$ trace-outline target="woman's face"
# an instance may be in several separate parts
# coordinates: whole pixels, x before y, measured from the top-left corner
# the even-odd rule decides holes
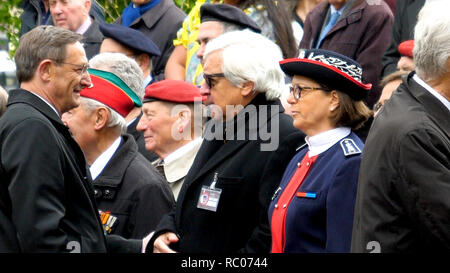
[[[337,107],[336,98],[333,98],[330,92],[321,90],[321,86],[315,81],[307,77],[295,75],[292,81],[292,88],[298,86],[302,88],[307,88],[300,91],[300,97],[297,101],[295,97],[295,91],[290,93],[287,101],[291,106],[291,114],[293,118],[293,126],[303,131],[306,135],[311,136],[334,128],[330,121],[330,116],[333,110]]]

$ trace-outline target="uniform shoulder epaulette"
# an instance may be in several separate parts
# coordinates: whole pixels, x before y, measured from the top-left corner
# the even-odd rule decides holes
[[[346,157],[357,154],[361,154],[362,153],[361,149],[357,146],[353,139],[347,138],[341,140],[340,143],[342,149]]]
[[[304,143],[304,144],[300,146],[297,148],[296,147],[296,151],[298,151],[307,145],[307,143]]]

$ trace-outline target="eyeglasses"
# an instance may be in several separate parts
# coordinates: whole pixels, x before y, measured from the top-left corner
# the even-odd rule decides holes
[[[330,89],[323,87],[309,87],[305,86],[303,87],[299,85],[292,85],[294,86],[290,86],[290,93],[294,93],[293,94],[294,99],[298,101],[302,96],[302,92],[303,93],[306,91],[313,91],[317,90],[330,91]],[[304,97],[304,94],[303,95]]]
[[[207,86],[209,89],[213,87],[212,80],[213,77],[225,77],[224,73],[208,74],[204,73],[203,76],[205,80],[205,82]]]
[[[86,63],[81,65],[77,64],[70,63],[64,62],[57,62],[58,61],[52,60],[54,61],[57,63],[62,64],[66,64],[70,65],[75,66],[77,67],[77,71],[80,75],[84,75],[88,72],[89,66],[90,65]]]

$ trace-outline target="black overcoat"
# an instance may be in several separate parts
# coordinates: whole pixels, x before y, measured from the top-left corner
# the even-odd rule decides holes
[[[257,110],[248,115],[252,118],[246,119],[245,128],[241,127],[234,131],[234,140],[207,140],[207,134],[181,189],[177,202],[176,209],[163,218],[156,231],[153,240],[160,234],[166,231],[172,231],[180,236],[179,246],[171,246],[184,253],[234,253],[238,252],[259,253],[269,253],[271,244],[271,234],[267,216],[267,210],[272,197],[281,180],[284,171],[287,165],[294,155],[297,147],[304,143],[304,134],[292,126],[292,118],[282,112],[284,111],[279,100],[273,101],[267,101],[264,94],[260,94],[239,113],[231,123],[235,125],[240,122],[244,112],[252,107]],[[215,187],[222,191],[216,212],[197,208],[202,186],[211,186],[216,172],[218,178]],[[276,149],[271,151],[263,151],[261,144],[270,141],[263,141],[260,132],[274,130],[279,141]],[[258,124],[250,129],[249,120],[258,116]],[[245,132],[245,138],[238,138],[240,132]],[[254,131],[258,131],[258,137],[254,138]],[[147,249],[152,248],[152,240]],[[267,112],[262,108],[267,107]]]

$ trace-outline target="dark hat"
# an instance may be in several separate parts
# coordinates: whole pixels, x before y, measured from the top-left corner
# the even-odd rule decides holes
[[[361,100],[365,98],[372,85],[362,83],[362,68],[360,64],[352,59],[332,51],[317,49],[311,49],[309,50],[300,50],[299,58],[291,58],[280,61],[281,69],[287,74],[291,76],[298,75],[305,76],[310,78],[329,87],[346,93],[355,100]]]
[[[207,98],[201,95],[200,89],[192,84],[185,81],[175,80],[164,80],[148,85],[145,90],[145,95],[143,101],[143,103],[154,101],[164,101],[178,103],[193,103],[196,101],[203,101]]]
[[[110,72],[90,68],[89,72],[92,84],[91,86],[84,88],[80,91],[80,96],[92,99],[102,103],[110,107],[124,117],[126,117],[135,106],[140,107],[142,104],[137,95],[132,91],[130,87],[126,84],[116,75]]]
[[[225,22],[233,24],[243,28],[243,29],[248,28],[257,33],[261,33],[261,28],[246,14],[240,9],[234,6],[226,4],[203,4],[200,9],[201,22],[214,21]]]
[[[408,40],[399,44],[398,48],[398,52],[403,56],[407,56],[408,57],[413,58],[414,40]]]
[[[117,24],[113,24],[101,23],[99,27],[103,35],[107,38],[111,38],[122,44],[127,47],[135,51],[146,53],[152,56],[160,56],[161,54],[160,50],[156,44],[150,39],[141,32],[135,29]]]

